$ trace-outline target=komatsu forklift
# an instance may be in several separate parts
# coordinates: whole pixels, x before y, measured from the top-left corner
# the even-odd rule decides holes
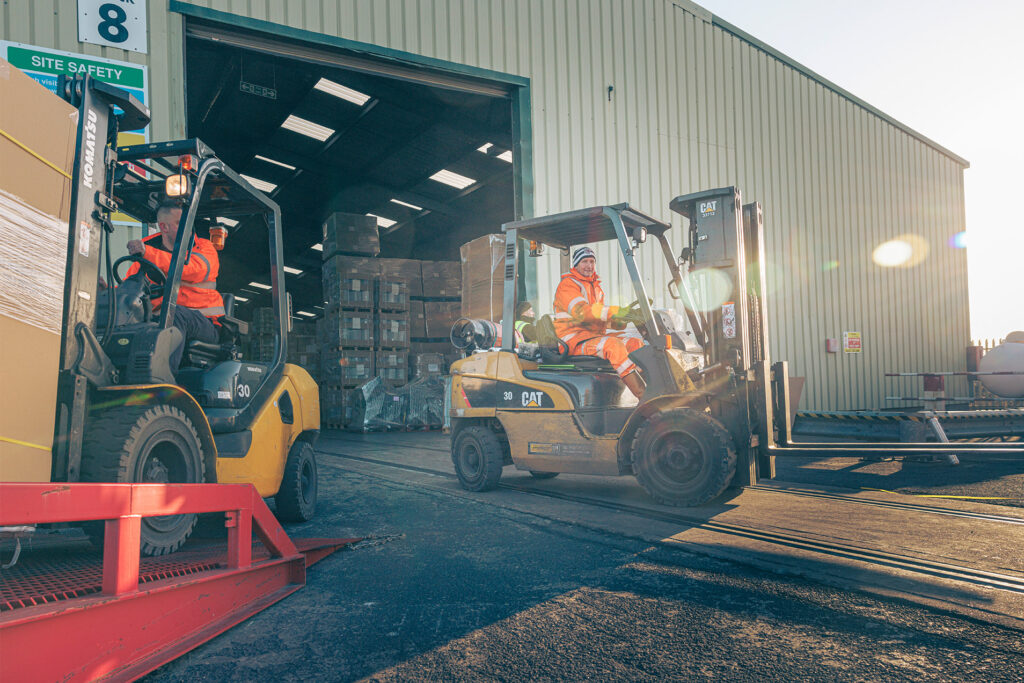
[[[497,486],[504,466],[511,465],[545,479],[564,473],[632,475],[656,501],[680,507],[707,504],[733,483],[749,484],[773,473],[774,457],[758,445],[770,443],[771,411],[756,396],[769,397],[768,346],[763,307],[763,268],[758,265],[762,235],[760,205],[742,206],[739,191],[731,187],[677,197],[670,208],[689,219],[688,246],[676,256],[667,236],[672,227],[625,204],[596,207],[505,224],[506,245],[502,346],[491,351],[471,324],[453,332],[453,339],[480,350],[452,365],[450,407],[453,464],[463,488],[482,491]],[[566,355],[566,345],[557,338],[550,316],[543,316],[537,323],[537,344],[516,343],[513,327],[521,246],[529,243],[531,256],[540,253],[545,246],[568,253],[576,245],[614,242],[632,283],[635,299],[626,317],[647,343],[630,354],[647,386],[640,400],[635,399],[604,358]],[[651,239],[658,244],[672,277],[667,287],[668,300],[682,304],[689,329],[667,310],[653,309],[635,254]],[[715,301],[708,301],[709,291],[689,286],[714,270],[726,284]],[[753,264],[748,263],[746,253],[756,254]]]
[[[149,123],[149,110],[129,94],[87,76],[61,77],[57,92],[79,110],[79,130],[73,176],[64,299],[59,381],[51,478],[55,481],[158,483],[252,483],[263,497],[274,497],[279,518],[302,522],[314,516],[317,493],[317,470],[313,447],[320,428],[318,386],[303,368],[285,363],[288,324],[280,211],[278,205],[217,158],[213,151],[198,139],[115,148],[118,130],[137,130]],[[169,366],[170,353],[184,342],[180,331],[173,326],[183,267],[192,256],[193,239],[204,232],[219,249],[225,247],[228,230],[259,231],[268,243],[270,292],[275,324],[275,352],[267,363],[242,358],[239,345],[248,325],[233,316],[234,295],[223,293],[225,313],[219,320],[217,343],[189,342],[176,372]],[[180,203],[182,214],[167,274],[138,254],[111,261],[112,214],[119,211],[145,223],[154,223],[157,205],[170,199]],[[194,529],[195,514],[142,519],[142,553],[159,556],[178,549]],[[139,263],[138,272],[126,277],[120,271],[127,262]],[[105,244],[105,290],[98,285]],[[163,297],[157,314],[151,301]]]

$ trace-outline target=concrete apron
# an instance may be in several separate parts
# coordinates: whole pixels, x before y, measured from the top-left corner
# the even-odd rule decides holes
[[[1019,550],[1024,543],[1024,509],[957,500],[914,497],[881,491],[850,492],[845,489],[771,481],[753,488],[730,492],[715,504],[698,508],[673,508],[652,503],[632,477],[595,477],[565,474],[544,482],[506,466],[501,482],[516,486],[477,494],[462,490],[454,476],[446,439],[439,434],[349,435],[325,434],[318,447],[325,458],[338,457],[335,462],[354,471],[523,513],[732,561],[768,571],[801,576],[834,586],[893,597],[1024,631],[1024,556]],[[577,496],[631,507],[628,511],[604,508],[584,502],[555,498],[544,494]]]

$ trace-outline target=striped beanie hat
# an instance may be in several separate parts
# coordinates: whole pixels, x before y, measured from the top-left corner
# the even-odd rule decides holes
[[[590,247],[584,246],[575,250],[572,256],[572,268],[576,268],[577,266],[583,259],[588,257],[596,259],[596,254]]]

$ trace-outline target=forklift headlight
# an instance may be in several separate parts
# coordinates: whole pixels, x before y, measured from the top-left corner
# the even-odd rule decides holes
[[[634,228],[632,232],[633,241],[638,244],[644,243],[647,238],[647,231],[645,227],[639,226]]]
[[[188,176],[181,174],[168,176],[165,181],[165,193],[167,197],[179,197],[186,196],[189,191],[189,181]]]

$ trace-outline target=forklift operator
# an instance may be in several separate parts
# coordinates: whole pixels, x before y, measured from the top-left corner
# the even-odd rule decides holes
[[[210,241],[196,236],[191,256],[183,266],[180,286],[173,323],[183,334],[185,342],[173,351],[169,360],[172,371],[177,371],[184,350],[190,341],[196,340],[208,343],[217,343],[219,339],[217,319],[225,313],[222,297],[216,289],[216,280],[219,270],[219,261],[216,250]],[[130,240],[126,248],[131,255],[139,254],[159,268],[166,275],[169,269],[182,210],[179,204],[172,202],[164,202],[158,207],[156,215],[160,232],[141,240]],[[159,310],[162,297],[152,299],[154,314]],[[126,275],[132,275],[139,271],[139,264],[134,262]]]
[[[585,246],[574,250],[571,270],[563,275],[555,293],[553,322],[558,337],[567,344],[569,355],[592,355],[606,358],[632,393],[640,399],[645,387],[636,366],[627,355],[643,345],[643,339],[620,332],[626,327],[625,319],[630,309],[604,305],[604,295],[596,270],[596,256],[593,250]]]

